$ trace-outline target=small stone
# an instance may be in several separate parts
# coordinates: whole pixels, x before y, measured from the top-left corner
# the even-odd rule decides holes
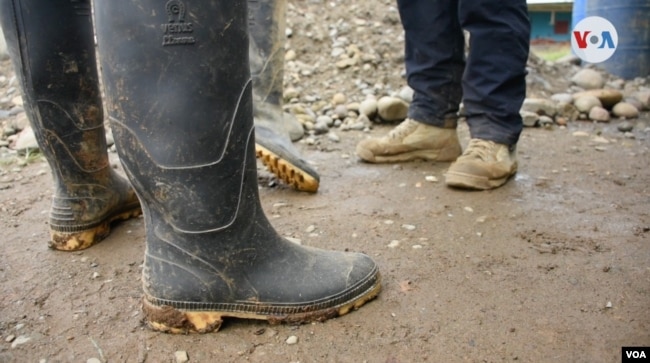
[[[94,273],[93,271],[92,278],[92,279],[96,279],[100,277],[100,274],[99,273],[95,271]]]
[[[606,305],[606,308],[612,308],[613,306],[612,302],[610,301],[608,301]]]
[[[634,93],[632,96],[640,102],[642,106],[642,110],[650,110],[650,91],[641,91]]]
[[[329,132],[327,135],[328,140],[329,140],[336,143],[340,142],[340,137],[336,134],[332,132]]]
[[[547,127],[551,126],[554,122],[553,118],[549,117],[550,116],[542,115],[544,116],[540,116],[539,121],[538,120],[539,125],[543,127]]]
[[[86,363],[101,363],[101,361],[97,358],[93,358],[95,357],[87,359]]]
[[[619,117],[630,118],[635,118],[639,116],[639,112],[637,108],[631,104],[624,102],[619,102],[613,107],[612,112],[615,116]]]
[[[408,224],[402,224],[402,228],[407,230],[412,231],[416,229],[416,226]]]
[[[574,100],[574,105],[579,112],[588,113],[590,112],[592,108],[597,107],[602,107],[602,104],[598,97],[591,95],[584,95]]]
[[[438,178],[434,176],[428,175],[429,176],[425,176],[425,180],[429,182],[438,182]]]
[[[582,88],[587,90],[596,89],[602,88],[605,82],[601,74],[597,71],[590,69],[586,68],[582,69],[571,78],[571,82]]]
[[[473,208],[469,207],[470,206],[466,206],[465,208],[464,206],[464,210],[470,213],[473,213],[474,212]]]
[[[15,340],[14,339],[11,345],[12,348],[16,348],[18,346],[26,343],[30,341],[31,339],[31,338],[27,336],[21,335],[22,336],[18,336]]]
[[[411,103],[413,99],[414,94],[414,90],[408,86],[404,86],[399,92],[399,98],[409,103]]]
[[[176,363],[184,363],[189,361],[189,357],[187,352],[185,351],[176,351],[174,354]]]
[[[547,99],[539,98],[526,98],[524,101],[521,109],[524,111],[533,112],[539,115],[555,116],[556,112],[556,106],[555,102]]]
[[[617,125],[617,129],[622,132],[628,132],[632,131],[634,127],[633,123],[632,123],[628,121],[624,121]]]
[[[634,106],[637,110],[642,111],[643,109],[643,104],[637,99],[633,97],[627,97],[623,99],[623,103],[624,102],[628,103]]]
[[[573,97],[571,94],[565,93],[556,93],[558,94],[554,94],[551,96],[551,100],[556,102],[557,103],[572,103],[573,101]]]
[[[397,240],[393,240],[386,246],[390,248],[395,248],[399,246],[400,244],[401,243]]]
[[[285,89],[284,88],[283,96],[286,101],[287,99],[287,101],[292,99],[297,98],[301,95],[300,94],[299,90],[295,88],[290,87]]]
[[[288,237],[283,237],[286,239],[290,242],[295,243],[293,244],[301,245],[301,239],[290,237],[286,236]]]
[[[311,233],[315,231],[316,229],[317,228],[313,225],[311,225],[307,227],[305,231],[307,233]]]
[[[587,132],[583,131],[575,131],[572,135],[575,137],[588,137],[591,135]]]
[[[364,115],[368,117],[369,119],[373,119],[377,114],[378,107],[378,103],[377,100],[373,99],[366,99],[360,103],[359,109],[359,113]]]
[[[559,102],[556,106],[557,114],[555,114],[559,117],[563,117],[568,120],[573,121],[578,119],[580,113],[577,109],[572,103]]]
[[[334,116],[339,119],[343,119],[348,115],[348,111],[346,106],[344,105],[337,105],[334,109]]]
[[[14,336],[16,335],[9,335],[5,338],[5,342],[6,342],[10,343],[14,341],[16,337]]]
[[[286,340],[286,344],[289,345],[293,345],[298,343],[298,338],[299,337],[291,335],[293,336],[289,336]]]
[[[597,136],[593,138],[593,141],[597,143],[604,144],[609,144],[610,142],[610,140],[609,140],[604,137],[600,136]]]
[[[333,96],[332,101],[332,105],[340,105],[345,103],[346,102],[346,98],[344,94],[340,93],[337,93]]]
[[[537,124],[540,116],[537,113],[528,111],[520,111],[520,114],[522,118],[523,124],[524,126],[529,127],[535,127]]]
[[[31,149],[38,149],[39,147],[34,133],[31,127],[27,127],[17,134],[17,138],[12,147],[12,149],[20,151]]]
[[[407,116],[408,108],[408,104],[404,101],[398,98],[386,96],[379,99],[378,104],[378,115],[380,119],[386,122],[391,122],[400,121],[404,120]]]
[[[610,120],[610,116],[609,112],[605,109],[601,107],[595,106],[597,107],[593,107],[589,113],[589,119],[600,122],[607,122]]]

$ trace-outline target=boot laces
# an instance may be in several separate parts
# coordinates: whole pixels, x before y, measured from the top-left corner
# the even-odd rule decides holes
[[[479,159],[483,161],[487,161],[495,158],[494,149],[495,143],[491,141],[479,139],[471,139],[468,146],[463,155],[463,157]]]
[[[407,119],[401,123],[388,133],[388,138],[392,140],[400,140],[413,132],[418,125],[417,122],[410,119]]]

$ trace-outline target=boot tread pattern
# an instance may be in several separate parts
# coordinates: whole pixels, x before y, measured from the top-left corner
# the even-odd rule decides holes
[[[256,143],[256,155],[269,170],[271,172],[286,183],[297,190],[309,192],[313,193],[317,192],[319,185],[319,181],[298,167],[287,161],[271,151]]]

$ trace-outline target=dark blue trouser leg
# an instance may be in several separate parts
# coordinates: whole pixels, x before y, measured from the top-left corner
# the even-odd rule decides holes
[[[456,115],[462,94],[461,79],[464,67],[464,38],[458,19],[458,0],[397,0],[400,15],[405,32],[405,63],[409,85],[415,92],[409,111],[409,117],[420,122],[439,127],[456,128]]]
[[[523,125],[519,112],[526,94],[525,69],[529,53],[530,25],[525,0],[461,0],[459,15],[461,26],[470,32],[470,51],[463,79],[463,99],[471,136],[509,145],[517,144]]]
[[[414,99],[409,110],[409,117],[424,123],[440,127],[456,127],[455,122],[449,122],[449,115],[457,111],[462,93],[472,137],[485,139],[511,145],[517,142],[522,126],[519,110],[525,96],[525,67],[528,56],[530,27],[525,0],[397,0],[406,37],[405,60],[409,86],[415,90]],[[463,40],[462,27],[471,33],[470,52],[466,67],[463,55]]]

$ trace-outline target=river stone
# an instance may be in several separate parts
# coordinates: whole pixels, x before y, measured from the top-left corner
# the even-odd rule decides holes
[[[523,124],[526,127],[535,127],[537,124],[540,117],[536,112],[526,111],[522,110],[521,109],[520,114],[522,118]]]
[[[604,84],[604,80],[601,74],[595,70],[589,69],[582,69],[571,78],[571,81],[576,85],[584,89],[588,90],[602,88]]]
[[[556,107],[557,112],[557,116],[562,117],[568,120],[573,121],[577,120],[579,116],[580,112],[577,109],[572,103],[560,102],[559,102]]]
[[[592,90],[586,91],[576,93],[573,95],[574,101],[582,96],[589,95],[597,97],[600,101],[603,107],[608,108],[612,107],[623,99],[623,95],[620,91],[612,89],[596,89]]]
[[[402,121],[407,117],[408,107],[408,103],[396,97],[383,96],[385,97],[380,98],[377,104],[378,106],[378,114],[381,120],[388,122]]]
[[[533,112],[541,115],[554,116],[556,113],[556,107],[555,102],[547,99],[541,98],[526,98],[523,103],[522,108],[523,111]]]
[[[558,94],[554,94],[551,96],[551,100],[557,103],[572,103],[573,101],[573,97],[571,94],[567,93],[556,93]]]
[[[602,103],[596,96],[590,95],[584,95],[579,97],[574,100],[574,105],[579,112],[585,113],[589,113],[592,108],[597,107],[602,107]]]
[[[599,106],[595,106],[590,110],[589,115],[589,119],[600,122],[609,122],[610,118],[610,116],[609,112],[605,109]]]
[[[376,99],[372,98],[370,98],[363,100],[360,104],[359,109],[359,113],[364,115],[368,117],[369,119],[373,119],[376,116],[378,107],[378,103]]]
[[[639,113],[638,109],[633,105],[629,103],[624,102],[620,102],[614,106],[612,110],[612,112],[616,117],[633,118],[638,117]]]
[[[642,110],[650,110],[650,91],[640,91],[633,94],[633,97],[639,101],[642,105]]]

